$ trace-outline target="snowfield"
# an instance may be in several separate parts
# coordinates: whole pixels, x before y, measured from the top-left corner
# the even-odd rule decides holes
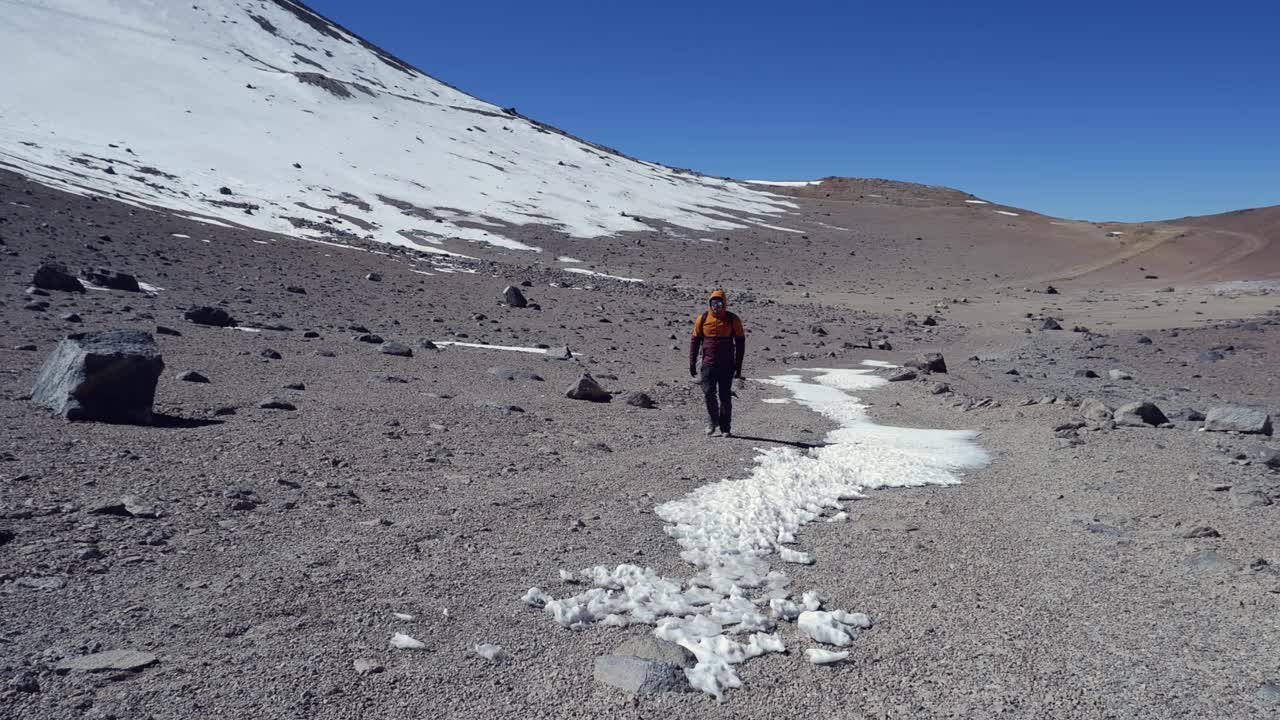
[[[800,375],[781,375],[765,382],[785,388],[796,401],[840,425],[825,438],[828,444],[803,453],[791,448],[763,450],[749,478],[724,480],[698,488],[685,497],[659,506],[655,513],[668,524],[665,532],[682,547],[681,558],[698,569],[695,575],[683,580],[658,577],[652,569],[625,564],[612,569],[600,565],[573,573],[561,570],[561,580],[590,584],[585,592],[557,599],[535,586],[522,598],[529,605],[543,608],[563,627],[655,625],[654,635],[689,648],[698,664],[685,672],[692,686],[718,698],[742,682],[733,666],[753,657],[786,650],[778,622],[793,622],[810,640],[839,648],[854,645],[857,631],[871,627],[872,619],[860,613],[824,609],[821,594],[808,590],[797,598],[787,574],[771,567],[769,559],[808,564],[815,559],[793,548],[800,528],[830,512],[829,521],[845,520],[844,502],[864,497],[866,489],[958,484],[957,471],[987,463],[987,455],[975,444],[973,432],[885,427],[868,420],[864,405],[847,393],[885,384],[869,370],[816,370],[811,381]],[[805,654],[815,664],[835,662],[848,656],[817,648]]]
[[[157,0],[0,0],[5,20],[0,25],[0,163],[59,189],[113,197],[136,205],[165,208],[209,222],[247,226],[309,239],[371,240],[438,254],[464,254],[469,240],[516,251],[539,249],[512,237],[520,225],[544,225],[579,239],[649,229],[639,219],[658,219],[693,230],[733,230],[760,222],[742,215],[778,216],[794,206],[784,198],[734,182],[707,178],[622,156],[468,95],[426,75],[289,0],[203,0],[197,4]]]

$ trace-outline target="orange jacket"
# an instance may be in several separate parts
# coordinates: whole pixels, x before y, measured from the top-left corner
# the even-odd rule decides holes
[[[712,299],[721,299],[725,304],[719,312],[709,309],[696,317],[689,348],[689,360],[691,368],[695,367],[700,349],[704,367],[731,368],[740,375],[745,351],[745,331],[741,319],[735,314],[728,311],[726,294],[721,290],[716,290],[708,297],[708,305]]]

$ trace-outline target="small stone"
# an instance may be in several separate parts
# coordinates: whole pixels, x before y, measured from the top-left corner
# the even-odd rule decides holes
[[[551,359],[562,360],[567,360],[572,359],[573,355],[569,347],[565,346],[558,346],[547,349],[546,356]]]
[[[1113,420],[1113,411],[1104,403],[1096,399],[1090,398],[1083,401],[1079,407],[1079,413],[1086,421],[1096,424],[1107,422]]]
[[[643,392],[636,391],[627,394],[625,401],[627,405],[647,409],[652,409],[656,407],[656,404],[650,396]]]
[[[934,383],[930,385],[929,392],[933,395],[938,395],[951,393],[951,387],[946,383]]]
[[[648,660],[636,657],[618,655],[608,655],[596,659],[594,670],[594,677],[597,681],[633,694],[644,695],[666,691],[685,692],[690,689],[683,669],[676,665]]]
[[[373,659],[361,658],[353,661],[353,665],[356,673],[363,676],[385,672],[385,665]]]
[[[225,309],[209,306],[198,306],[188,309],[184,314],[184,318],[195,324],[219,327],[233,327],[238,324]]]
[[[511,307],[516,308],[527,308],[528,302],[523,293],[517,287],[511,286],[507,286],[502,292],[502,298],[505,303]]]
[[[365,277],[366,280],[372,282],[381,282],[383,278],[380,273],[372,272],[373,273],[368,273]]]
[[[379,353],[401,357],[413,357],[413,350],[407,346],[397,342],[387,342],[379,347]]]
[[[181,336],[181,332],[165,326],[157,325],[154,332],[158,335],[173,336]]]
[[[300,286],[286,286],[286,292],[297,294],[307,294],[306,289]]]
[[[1046,294],[1055,295],[1060,293],[1054,286],[1050,285],[1046,287],[1044,292]]]
[[[1220,533],[1214,528],[1207,526],[1195,526],[1179,533],[1179,537],[1189,539],[1217,538],[1221,537]]]
[[[420,338],[415,342],[415,346],[419,349],[426,350],[434,350],[439,349],[437,345],[428,339]]]
[[[361,342],[372,344],[381,344],[385,341],[380,335],[365,333],[353,337],[354,340]]]
[[[1161,410],[1155,404],[1148,401],[1140,401],[1127,404],[1115,409],[1113,419],[1117,425],[1133,427],[1159,426],[1168,422],[1167,418]]]
[[[1136,343],[1140,344],[1149,345],[1153,343],[1152,339],[1149,337],[1144,335],[1140,335],[1135,338]]]
[[[292,411],[296,410],[296,406],[285,400],[274,397],[269,397],[258,403],[258,407],[264,409],[270,409]]]
[[[1048,331],[1051,330],[1060,330],[1063,328],[1055,318],[1045,318],[1040,325],[1040,329]]]
[[[299,391],[304,391],[306,388],[305,384],[300,382],[293,382],[285,385],[284,389]]]
[[[74,323],[82,323],[82,317],[75,313],[68,313],[59,317],[64,321]]]
[[[8,683],[16,692],[31,693],[36,693],[40,692],[40,687],[37,675],[29,671],[23,671],[14,676]]]
[[[566,391],[565,396],[571,399],[584,400],[600,403],[611,402],[612,396],[601,387],[589,373],[583,373],[577,381]]]
[[[938,353],[925,353],[912,360],[904,364],[909,368],[914,368],[926,373],[947,373],[947,368],[945,360],[942,354]]]
[[[909,381],[917,378],[917,374],[916,371],[909,369],[902,369],[889,376],[888,381],[893,382]]]
[[[1074,372],[1074,377],[1079,378],[1098,378],[1099,376],[1095,371],[1087,369],[1079,369]]]
[[[266,348],[261,350],[259,354],[263,358],[271,360],[278,360],[282,359],[282,355],[277,350]]]
[[[159,661],[154,654],[133,650],[114,650],[70,658],[62,661],[55,667],[59,671],[82,671],[91,672],[112,670],[123,671],[130,671],[142,669]]]
[[[321,337],[320,333],[316,331],[312,331],[304,331],[303,336],[304,339],[317,339]]]
[[[528,369],[504,367],[495,367],[489,369],[489,373],[494,375],[503,380],[512,381],[533,381],[540,382],[545,381],[543,377]]]
[[[1114,381],[1127,380],[1132,380],[1133,378],[1132,374],[1126,371],[1118,369],[1112,369],[1108,371],[1109,378]]]

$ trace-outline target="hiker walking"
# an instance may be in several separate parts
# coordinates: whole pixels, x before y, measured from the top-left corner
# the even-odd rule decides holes
[[[706,435],[713,435],[718,429],[725,436],[731,436],[732,396],[732,383],[734,378],[740,378],[745,350],[745,333],[741,319],[727,309],[727,298],[724,290],[716,290],[708,297],[708,309],[696,318],[689,347],[689,370],[692,377],[698,378],[704,394],[709,420]],[[703,355],[700,374],[697,364],[699,349]]]

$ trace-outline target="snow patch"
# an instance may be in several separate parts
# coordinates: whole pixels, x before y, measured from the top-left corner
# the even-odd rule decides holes
[[[557,262],[568,263],[580,263],[584,261],[572,257],[566,256],[561,256],[557,258]]]
[[[1019,213],[1009,211],[999,210],[995,210],[996,213],[1008,216],[1012,216],[1016,217],[1019,216]]]
[[[564,271],[572,273],[607,278],[625,282],[640,283],[646,282],[641,278],[631,278],[607,274],[580,268],[565,268]]]
[[[780,181],[758,180],[744,180],[745,183],[757,185],[784,187],[799,187],[817,185],[821,183],[821,180],[796,181]]]
[[[523,598],[527,605],[542,605],[561,627],[576,629],[594,625],[655,624],[654,634],[688,648],[698,660],[686,673],[692,686],[717,697],[742,683],[733,665],[769,652],[781,652],[785,646],[775,631],[777,622],[804,619],[800,627],[822,641],[841,646],[851,644],[856,630],[870,626],[870,619],[859,613],[822,610],[823,600],[817,592],[804,592],[800,603],[791,602],[790,577],[770,566],[770,560],[813,561],[807,554],[787,547],[805,524],[819,519],[827,509],[842,510],[844,502],[865,497],[866,489],[956,484],[958,471],[984,464],[988,457],[974,442],[974,432],[889,427],[876,424],[866,416],[864,404],[846,392],[887,384],[866,369],[814,369],[805,375],[785,375],[763,380],[787,390],[795,400],[839,425],[825,437],[828,444],[805,451],[785,447],[760,451],[750,477],[713,482],[656,508],[654,513],[667,523],[664,531],[683,548],[679,556],[697,570],[686,580],[661,577],[651,569],[628,564],[585,569],[578,574],[592,586],[579,594],[554,599],[534,587]]]
[[[426,649],[426,644],[408,635],[396,631],[391,638],[389,642],[390,646],[399,649]]]
[[[879,368],[898,368],[899,366],[885,361],[872,359],[863,359],[859,363],[864,366]]]
[[[844,660],[848,658],[850,654],[848,651],[830,651],[819,648],[810,648],[805,650],[806,659],[811,663],[817,665],[823,665],[836,663]]]
[[[973,200],[972,199],[963,201],[966,203],[978,205],[983,205],[990,204],[986,201],[978,200]]]

